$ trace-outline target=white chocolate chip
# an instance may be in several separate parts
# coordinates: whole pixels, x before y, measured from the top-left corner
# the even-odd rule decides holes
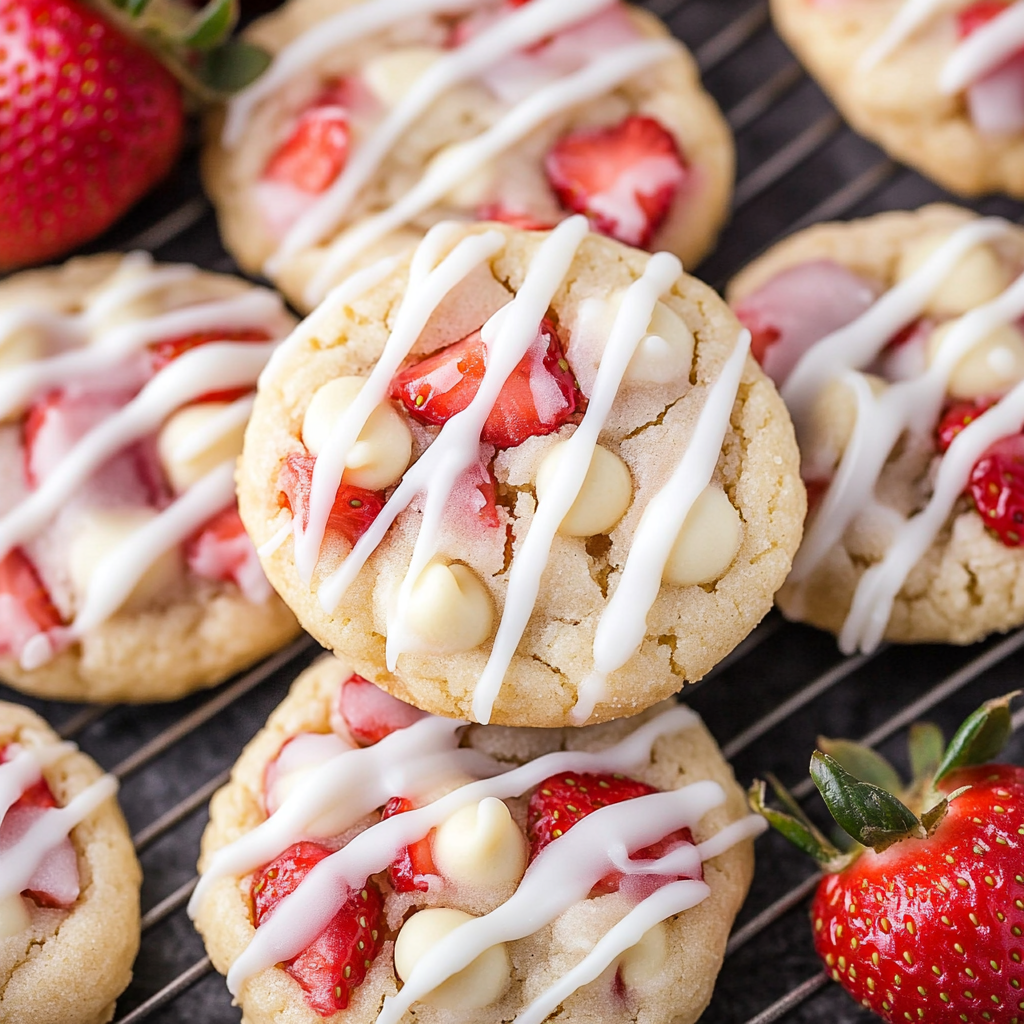
[[[955,364],[950,375],[947,390],[953,398],[970,399],[1003,393],[1024,379],[1024,336],[1016,326],[1007,324],[998,328],[977,344]],[[928,345],[928,359],[931,364],[955,324],[946,323],[932,333]]]
[[[241,453],[245,428],[244,420],[224,418],[230,403],[206,402],[186,406],[176,412],[167,420],[159,434],[157,448],[163,469],[175,492],[182,493],[223,462],[237,459]]]
[[[664,922],[659,922],[642,936],[639,942],[622,954],[619,960],[620,977],[627,988],[639,987],[653,980],[658,974],[666,962],[668,951],[668,930]]]
[[[479,646],[491,635],[494,619],[494,603],[489,591],[469,568],[459,563],[445,564],[436,560],[427,566],[413,586],[408,608],[406,625],[422,644],[422,650],[434,654],[452,654],[465,652]]]
[[[527,863],[527,846],[525,838],[502,799],[490,797],[462,808],[437,827],[431,846],[434,864],[445,878],[457,884],[498,887],[516,883],[523,877]]]
[[[633,494],[632,482],[629,469],[621,458],[599,444],[594,450],[594,454],[580,493],[559,527],[559,532],[567,536],[586,537],[609,532],[628,510]],[[552,448],[542,461],[537,473],[536,486],[538,502],[542,502],[557,478],[566,442],[560,442]]]
[[[742,526],[739,514],[723,490],[718,486],[710,485],[700,494],[686,518],[672,548],[663,576],[666,582],[679,586],[710,583],[721,577],[732,563],[739,549],[742,537]]]
[[[0,939],[9,938],[22,933],[30,927],[31,921],[25,900],[18,894],[13,894],[0,900]]]
[[[451,977],[422,1000],[429,1005],[448,1010],[466,1010],[479,1009],[496,1001],[504,994],[510,984],[511,970],[505,944],[498,944],[487,949],[461,971]],[[402,981],[408,981],[417,963],[439,942],[460,926],[473,919],[471,915],[457,910],[444,908],[430,908],[417,912],[405,922],[396,940],[394,955],[396,973]]]
[[[992,299],[1005,290],[1011,280],[1010,270],[1000,258],[997,252],[988,245],[981,244],[967,251],[945,281],[938,282],[924,310],[928,314],[941,317],[958,316]],[[897,270],[897,281],[903,281],[919,269],[950,237],[949,233],[932,233],[907,246],[901,255]]]
[[[126,540],[129,535],[153,519],[157,513],[149,509],[103,509],[82,513],[78,520],[77,529],[70,547],[68,564],[73,587],[80,603],[84,601],[92,579],[101,562]],[[169,591],[176,590],[184,571],[180,548],[174,547],[159,557],[146,571],[125,603],[126,607],[141,606],[158,600]]]
[[[375,58],[365,65],[362,74],[368,86],[380,102],[389,107],[394,107],[403,100],[423,74],[443,56],[443,51],[437,48],[421,46],[392,50]]]
[[[0,337],[0,371],[9,370],[23,364],[43,358],[45,354],[45,348],[41,332],[31,327],[26,326]]]
[[[625,378],[629,380],[665,384],[688,378],[693,363],[695,344],[694,336],[681,317],[660,300],[656,305],[645,336],[640,342],[627,368]]]
[[[412,435],[403,418],[388,401],[374,408],[346,460],[344,483],[372,490],[382,490],[397,482],[408,467],[412,452]],[[353,403],[365,384],[365,378],[349,376],[337,378],[320,387],[314,394],[303,419],[302,440],[309,452],[315,456],[323,450],[335,425]]]
[[[857,422],[858,406],[856,394],[848,384],[841,379],[833,378],[821,389],[812,406],[810,417],[810,440],[805,460],[809,465],[813,464],[816,475],[827,474],[839,461],[845,451]],[[881,377],[869,374],[863,374],[875,396],[883,393],[888,385]]]

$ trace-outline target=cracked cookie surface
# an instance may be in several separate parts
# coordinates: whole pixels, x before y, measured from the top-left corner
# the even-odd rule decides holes
[[[240,510],[257,546],[278,535],[279,547],[261,552],[268,577],[313,636],[352,662],[358,672],[410,703],[444,716],[473,719],[473,693],[491,653],[494,629],[507,600],[510,567],[525,542],[537,509],[537,478],[546,457],[577,430],[578,411],[559,426],[514,445],[482,448],[495,488],[486,523],[461,491],[449,506],[437,545],[444,560],[465,564],[477,577],[496,614],[484,640],[449,653],[401,653],[394,672],[387,670],[385,654],[390,602],[404,579],[422,521],[422,505],[403,510],[330,614],[316,592],[352,549],[350,542],[327,536],[312,583],[303,582],[297,571],[280,489],[282,466],[303,454],[303,429],[314,393],[338,376],[367,377],[382,354],[409,283],[408,257],[379,283],[341,308],[327,304],[300,327],[261,387],[247,436],[239,477]],[[696,338],[695,355],[674,383],[625,380],[600,433],[599,444],[625,465],[631,494],[625,513],[583,535],[556,534],[540,581],[538,599],[500,690],[491,720],[501,724],[560,726],[568,723],[579,689],[594,664],[594,642],[600,618],[617,586],[644,510],[668,481],[691,440],[707,397],[737,341],[739,326],[723,302],[708,287],[683,274],[661,297],[680,330]],[[772,383],[748,356],[711,482],[725,514],[738,523],[735,556],[706,582],[659,587],[639,651],[609,679],[607,699],[599,701],[591,722],[632,715],[707,674],[767,613],[799,542],[805,505],[791,423]],[[593,234],[584,238],[548,312],[585,404],[600,360],[583,326],[588,309],[638,281],[652,257]],[[503,229],[502,247],[439,306],[412,349],[412,362],[450,350],[518,292],[546,236]],[[420,425],[398,401],[389,404],[411,426],[414,465],[437,437],[438,427]],[[453,229],[444,249],[494,229],[466,226]]]

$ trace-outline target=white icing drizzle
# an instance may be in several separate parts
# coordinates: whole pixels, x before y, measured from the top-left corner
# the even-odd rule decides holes
[[[417,964],[397,995],[386,998],[376,1024],[396,1024],[414,1002],[418,1001],[475,960],[486,948],[523,938],[543,928],[575,904],[587,898],[593,886],[614,870],[634,871],[629,851],[645,848],[680,828],[695,827],[706,813],[724,803],[725,793],[718,783],[703,780],[676,790],[646,795],[601,808],[587,815],[544,848],[531,864],[514,894],[494,912],[464,923],[432,947]],[[643,874],[698,873],[700,861],[696,847],[678,849],[655,861],[641,862]],[[586,977],[596,965],[602,970],[623,950],[612,953],[614,939],[585,967],[579,965],[576,980],[569,973],[560,980],[562,985],[572,984],[571,991],[592,978]],[[649,908],[655,923],[677,911],[669,910],[658,893]],[[687,892],[697,903],[711,893],[709,887],[699,882]],[[559,990],[558,984],[543,994],[525,1013],[549,1001]]]
[[[200,456],[237,428],[247,423],[254,405],[255,396],[251,394],[242,397],[230,403],[200,428],[189,433],[173,450],[174,458],[187,461]]]
[[[21,666],[28,671],[40,667],[65,645],[78,641],[113,615],[124,603],[151,566],[164,554],[189,538],[210,518],[212,512],[230,505],[234,497],[235,460],[229,460],[212,470],[154,518],[133,531],[109,554],[100,562],[92,576],[84,602],[70,625],[33,637],[25,646],[21,655]]]
[[[676,52],[676,45],[668,40],[649,40],[624,46],[595,59],[580,70],[539,89],[510,110],[502,119],[476,138],[452,148],[443,162],[435,163],[412,189],[388,209],[359,223],[331,244],[320,267],[307,288],[306,301],[315,303],[337,276],[365,249],[434,205],[457,184],[559,113],[604,94],[618,85]]]
[[[76,796],[66,806],[45,809],[26,831],[10,846],[0,852],[0,899],[16,895],[25,889],[48,853],[68,837],[71,831],[99,806],[117,792],[118,781],[109,774],[103,776]],[[77,749],[73,744],[60,743],[37,748],[20,746],[14,758],[0,766],[0,805],[3,817],[25,790],[42,778],[42,770]]]
[[[6,515],[0,519],[0,557],[41,530],[77,488],[107,460],[132,442],[151,433],[177,408],[211,390],[220,390],[252,385],[275,344],[213,342],[188,351],[176,359],[150,380],[134,399],[88,433],[72,448],[49,476]]]
[[[474,691],[473,712],[477,721],[487,724],[506,673],[535,607],[541,580],[557,530],[581,491],[601,432],[611,411],[627,368],[646,332],[659,298],[671,288],[683,271],[680,261],[666,252],[652,256],[640,278],[626,292],[605,348],[583,420],[567,442],[562,471],[535,513],[528,533],[512,564],[503,613],[488,661]]]
[[[939,89],[948,96],[962,91],[997,68],[1024,45],[1024,3],[1014,3],[959,43],[943,66],[939,78]],[[949,12],[949,0],[907,0],[879,38],[864,52],[858,62],[858,68],[862,73],[870,71],[889,57],[927,24],[939,16]]]
[[[229,149],[237,148],[245,136],[246,128],[255,108],[266,99],[277,94],[293,79],[308,72],[309,68],[332,52],[420,15],[440,13],[456,14],[486,5],[493,0],[374,0],[353,6],[315,24],[313,28],[303,33],[276,54],[269,68],[251,85],[239,93],[229,102],[221,139],[223,145]]]
[[[425,71],[416,83],[376,129],[353,153],[341,174],[291,228],[265,268],[269,276],[277,273],[286,261],[321,242],[340,225],[354,199],[375,173],[395,144],[438,98],[460,83],[475,77],[506,56],[537,43],[571,24],[597,12],[615,0],[534,0],[512,12],[443,57]]]
[[[249,287],[238,295],[198,302],[151,316],[133,315],[132,305],[165,289],[198,284],[204,272],[191,265],[156,266],[147,253],[126,255],[106,282],[88,296],[80,312],[59,314],[38,300],[0,310],[0,346],[26,328],[42,334],[44,357],[0,372],[0,422],[47,391],[84,380],[102,381],[148,345],[197,333],[259,329],[279,339],[293,324],[279,296],[266,289]],[[155,429],[181,405],[212,390],[252,387],[276,344],[224,341],[213,341],[181,355],[153,377],[134,399],[83,436],[39,486],[0,518],[0,559],[15,546],[41,533],[73,493],[112,456]],[[25,668],[39,667],[65,645],[108,618],[159,556],[181,542],[234,498],[230,466],[217,469],[125,541],[103,563],[74,622],[31,639],[19,655]],[[179,457],[196,456],[246,420],[252,408],[251,395],[235,401],[180,446]]]
[[[1007,236],[1014,228],[1003,220],[976,220],[955,231],[919,270],[884,295],[865,314],[809,349],[781,390],[792,413],[802,448],[810,445],[809,415],[815,398],[830,380],[839,379],[852,390],[858,407],[854,429],[834,475],[796,557],[790,579],[797,587],[810,578],[854,521],[878,507],[874,489],[889,458],[904,432],[929,435],[940,415],[951,373],[959,361],[997,328],[1024,316],[1024,274],[994,299],[968,312],[952,325],[928,369],[916,376],[895,382],[877,397],[861,372],[875,360],[896,333],[921,314],[938,281],[945,280],[970,248]],[[961,432],[940,461],[926,508],[906,520],[894,510],[887,510],[896,525],[884,556],[861,575],[839,639],[844,653],[875,650],[884,635],[896,597],[914,566],[931,546],[969,481],[972,467],[992,443],[1019,430],[1024,420],[1024,386],[1018,386]]]
[[[388,657],[390,663],[402,648],[398,635],[411,586],[435,552],[435,541],[444,506],[459,475],[479,460],[480,435],[504,383],[535,340],[537,329],[588,231],[587,220],[579,215],[563,222],[542,243],[515,298],[485,325],[483,334],[490,358],[479,390],[465,410],[448,420],[430,446],[406,474],[382,510],[342,564],[321,585],[317,593],[324,611],[333,611],[397,517],[418,494],[426,494],[423,519],[410,567],[400,592],[397,607],[389,618]],[[391,634],[392,620],[397,628],[394,641]],[[444,297],[438,296],[431,309]]]
[[[725,362],[718,378],[710,387],[687,449],[666,485],[651,499],[638,524],[625,566],[600,618],[594,641],[594,669],[582,682],[572,714],[574,722],[583,723],[589,719],[598,702],[607,695],[607,677],[623,666],[640,648],[646,634],[647,617],[659,594],[664,570],[673,545],[694,502],[711,481],[729,425],[751,341],[750,333],[745,330],[740,333],[733,351]]]
[[[388,399],[391,381],[442,300],[474,270],[502,249],[506,238],[501,232],[491,231],[465,238],[435,267],[440,250],[450,238],[455,225],[446,222],[432,228],[416,251],[410,270],[409,284],[390,335],[381,356],[356,399],[335,425],[314,467],[309,504],[309,519],[306,529],[296,520],[295,560],[298,573],[307,584],[312,578],[320,552],[326,527],[351,450],[375,408]],[[336,606],[341,594],[330,607]]]

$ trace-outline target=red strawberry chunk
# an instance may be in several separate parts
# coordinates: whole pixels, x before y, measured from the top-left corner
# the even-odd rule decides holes
[[[80,882],[76,852],[70,838],[65,838],[47,852],[22,893],[43,907],[67,908],[74,904],[80,892]],[[46,811],[59,806],[45,778],[41,777],[38,781],[24,791],[17,801],[9,808],[0,825],[0,851],[11,848],[26,831],[33,826]],[[0,764],[11,760],[12,755],[9,744],[0,749]]]
[[[270,159],[264,172],[264,178],[290,184],[304,192],[318,194],[326,190],[343,170],[349,155],[351,128],[346,94],[342,83],[333,83],[300,116],[291,135],[277,150]]]
[[[189,569],[198,577],[219,582],[234,582],[250,602],[261,603],[270,596],[270,587],[262,570],[254,545],[245,531],[236,506],[232,505],[214,516],[187,544],[186,556]]]
[[[967,426],[994,404],[994,400],[960,401],[947,407],[936,429],[936,441],[938,450],[941,454],[946,452],[957,435]]]
[[[980,0],[959,11],[956,16],[959,38],[966,38],[978,29],[1006,11],[1009,4],[1008,0]]]
[[[366,531],[383,508],[386,499],[382,493],[342,484],[339,488],[327,523],[326,534],[342,535],[351,544],[355,544]],[[295,517],[299,517],[304,528],[309,524],[309,503],[315,459],[312,455],[296,452],[287,457],[281,468],[278,481],[281,505],[289,509]]]
[[[337,695],[338,711],[348,733],[360,746],[371,746],[398,730],[407,728],[423,717],[425,713],[393,696],[356,673],[342,683]]]
[[[36,635],[56,628],[62,624],[62,620],[35,568],[20,548],[16,548],[0,561],[0,653],[19,656],[25,644]]]
[[[597,230],[630,245],[646,247],[665,219],[676,197],[690,176],[688,165],[674,137],[656,120],[647,116],[631,115],[619,124],[608,128],[584,129],[565,135],[549,152],[545,162],[548,179],[559,200],[566,209],[588,215]]]
[[[162,341],[150,346],[150,367],[153,374],[157,373],[186,352],[205,344],[224,341],[262,343],[270,341],[271,337],[266,331],[256,328],[244,329],[227,328],[198,332],[190,335]],[[252,388],[236,388],[205,393],[193,401],[200,402],[230,402],[242,397],[250,392]]]
[[[537,339],[506,381],[484,426],[481,441],[502,448],[517,447],[529,437],[550,434],[567,421],[575,410],[577,401],[574,375],[564,357],[555,327],[546,318],[541,325]],[[480,387],[487,364],[487,352],[479,330],[410,366],[396,375],[391,384],[391,397],[401,401],[412,417],[424,424],[442,425],[470,404]]]
[[[302,952],[281,966],[302,988],[308,1005],[321,1016],[327,1017],[347,1008],[352,994],[365,980],[366,974],[383,945],[383,903],[380,890],[368,879],[361,890],[351,892],[348,899],[318,938]],[[332,853],[330,849],[311,842],[298,842],[253,876],[251,891],[254,924],[258,928],[274,910],[279,902],[295,890],[316,864]]]
[[[390,882],[397,892],[428,891],[430,878],[439,876],[432,859],[430,835],[415,842],[399,853],[395,860],[388,868]],[[386,804],[382,812],[382,820],[414,809],[412,802],[404,798],[394,797]]]
[[[538,219],[527,211],[510,208],[498,202],[483,205],[477,209],[476,219],[482,221],[494,221],[507,224],[519,230],[540,231],[550,230],[557,225],[549,221]]]
[[[1020,545],[1024,536],[1024,435],[1017,434],[1003,439],[991,446],[975,465],[970,476],[968,490],[987,528],[993,531],[1006,546],[1015,547]]]
[[[529,800],[527,833],[530,844],[530,860],[535,859],[545,847],[583,818],[599,808],[658,792],[654,787],[622,775],[606,775],[586,773],[567,773],[551,777],[541,783]],[[643,850],[629,852],[632,860],[655,860],[683,843],[693,844],[693,837],[689,830],[685,828],[672,833]],[[600,881],[592,891],[596,895],[618,891],[624,876],[619,872],[613,872]]]

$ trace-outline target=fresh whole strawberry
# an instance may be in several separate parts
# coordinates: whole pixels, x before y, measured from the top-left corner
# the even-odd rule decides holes
[[[184,121],[181,92],[177,81],[150,52],[123,34],[79,0],[0,0],[0,271],[57,257],[106,229],[170,170],[182,143]]]
[[[388,870],[390,881],[395,890],[400,893],[419,891],[425,892],[429,890],[430,878],[439,876],[432,858],[430,837],[428,836],[411,844],[400,852]],[[382,812],[382,820],[414,809],[414,804],[406,798],[396,797],[388,801]]]
[[[620,774],[565,773],[548,778],[541,783],[530,798],[527,815],[531,862],[552,842],[557,839],[583,818],[599,808],[658,792],[656,788]],[[693,838],[689,829],[684,828],[670,834],[657,843],[638,851],[631,851],[631,858],[637,860],[657,859],[682,843],[692,844]],[[617,891],[622,878],[621,873],[615,872],[601,880],[594,888],[594,894],[604,894]]]
[[[837,822],[854,841],[853,849],[843,854],[816,829],[790,795],[772,780],[785,812],[766,808],[764,783],[754,783],[750,804],[790,839],[819,860],[825,872],[811,905],[814,945],[829,974],[859,1002],[889,1022],[924,1021],[928,1024],[1017,1024],[1024,1019],[1024,843],[1024,768],[989,764],[1011,733],[1010,696],[985,704],[966,721],[947,748],[936,726],[916,726],[911,732],[911,758],[916,782],[906,791],[894,769],[875,752],[844,741],[823,741],[811,760],[811,775]]]
[[[548,180],[558,199],[566,209],[587,215],[597,231],[633,246],[646,247],[665,220],[677,195],[690,177],[689,169],[674,137],[656,120],[648,116],[631,115],[617,125],[605,128],[589,128],[572,132],[558,141],[547,156],[545,163]]]
[[[384,942],[383,901],[380,893],[372,881],[367,880],[362,890],[351,892],[348,899],[318,938],[300,954],[283,964],[285,971],[299,983],[311,1008],[321,1016],[328,1017],[348,1007],[352,992],[360,986]],[[254,924],[258,928],[284,898],[292,893],[315,866],[333,851],[314,843],[306,841],[295,844],[253,876],[251,891]]]
[[[516,447],[530,437],[550,434],[567,421],[576,409],[577,399],[574,375],[564,357],[556,328],[546,318],[541,324],[537,339],[506,381],[482,431],[482,441],[500,448]],[[487,352],[479,330],[467,337],[419,361],[397,374],[391,385],[391,397],[401,402],[413,418],[425,424],[442,425],[469,405],[479,390],[487,366]]]
[[[1024,537],[1024,435],[1019,434],[1001,439],[989,448],[973,467],[968,486],[968,492],[985,524],[1008,547],[1018,547]]]
[[[343,484],[339,488],[328,520],[326,533],[343,536],[350,544],[354,544],[366,531],[384,506],[384,497],[380,493]],[[315,459],[312,455],[295,452],[287,457],[281,467],[278,482],[281,504],[289,509],[294,516],[300,517],[304,528],[308,525],[310,496]]]

